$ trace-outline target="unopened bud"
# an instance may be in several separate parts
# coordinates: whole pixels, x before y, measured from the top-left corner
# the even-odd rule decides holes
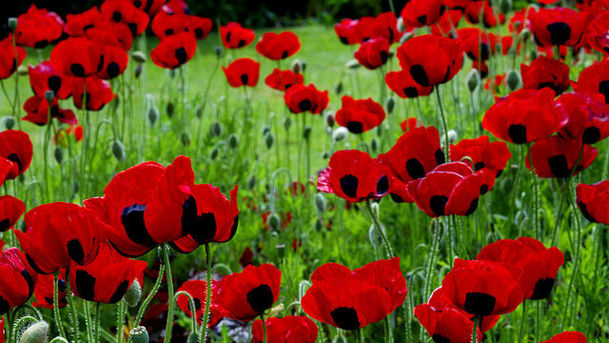
[[[324,223],[322,219],[320,218],[318,218],[315,223],[315,230],[317,231],[321,231],[324,227]]]
[[[280,259],[283,259],[285,257],[286,245],[282,243],[280,243],[276,245],[277,252]]]
[[[133,343],[148,343],[149,341],[149,336],[147,331],[145,327],[141,326],[137,326],[130,331],[130,335],[131,341]]]
[[[17,69],[17,75],[20,76],[27,76],[28,74],[28,68],[26,66],[22,65],[20,65]]]
[[[8,26],[11,32],[15,32],[15,31],[17,27],[18,22],[17,18],[13,17],[9,17],[8,20]]]
[[[262,128],[262,135],[265,136],[271,131],[271,130],[270,126],[266,125],[265,124]]]
[[[214,49],[214,51],[218,59],[220,59],[223,55],[223,48],[220,46],[215,46]]]
[[[136,69],[135,67],[134,74],[135,78],[139,78],[141,75],[143,71],[143,65],[141,64],[137,64]]]
[[[175,106],[173,102],[171,101],[169,101],[166,106],[166,112],[169,118],[170,116],[170,118],[174,115],[175,111]]]
[[[223,128],[222,124],[218,122],[215,122],[210,125],[210,134],[215,137],[219,137],[221,136],[223,132]]]
[[[4,123],[4,127],[8,130],[12,129],[15,125],[15,118],[12,116],[6,116],[3,121]]]
[[[303,137],[306,141],[307,140],[310,138],[311,130],[312,132],[312,127],[309,125],[308,125],[304,127],[303,132]]]
[[[519,88],[521,84],[521,78],[519,73],[513,70],[508,73],[507,80],[507,84],[510,91],[513,91]]]
[[[198,118],[202,118],[203,112],[203,107],[200,103],[195,109],[195,116]]]
[[[250,190],[254,188],[256,186],[257,182],[257,178],[255,174],[254,174],[250,176],[247,181],[248,187]]]
[[[187,343],[201,343],[201,336],[199,332],[193,332],[188,336]]]
[[[274,135],[272,133],[268,133],[265,137],[265,143],[268,149],[271,149],[274,143]]]
[[[139,303],[141,299],[142,292],[140,284],[138,280],[135,280],[131,285],[126,294],[125,295],[125,300],[129,307],[136,307]]]
[[[112,147],[111,149],[113,154],[118,161],[123,161],[125,158],[125,148],[122,142],[118,140],[116,140],[112,143]]]
[[[326,210],[326,199],[323,193],[317,193],[314,200],[315,205],[319,213],[324,213]]]
[[[56,147],[54,151],[54,155],[55,159],[59,165],[60,164],[61,164],[63,160],[63,149],[60,147]]]
[[[373,215],[374,216],[378,218],[379,214],[379,204],[375,202],[372,202],[371,205],[371,211]]]
[[[480,83],[480,74],[478,70],[473,68],[472,68],[468,74],[466,80],[468,89],[470,92],[474,92],[476,90]]]
[[[145,54],[141,51],[133,51],[131,54],[132,57],[135,62],[140,63],[145,63],[147,60],[147,58]]]
[[[291,68],[294,73],[301,73],[305,71],[306,67],[306,63],[298,59],[297,59],[293,61]]]
[[[390,114],[392,113],[395,107],[395,100],[393,97],[389,97],[386,101],[385,106],[387,113]]]
[[[268,222],[269,226],[272,230],[276,231],[279,229],[281,222],[280,218],[279,217],[276,213],[272,213],[268,218]]]
[[[154,126],[158,120],[160,116],[160,114],[157,108],[154,104],[151,104],[150,109],[149,107],[148,112],[147,114],[148,120],[151,126]]]
[[[506,15],[510,13],[512,6],[512,1],[510,0],[500,0],[499,4],[499,8],[500,12]]]
[[[348,129],[344,127],[339,127],[335,129],[332,135],[332,139],[336,142],[342,141],[348,137]]]
[[[328,127],[334,127],[335,123],[334,113],[332,112],[328,112],[326,115],[326,122]]]
[[[338,96],[339,95],[342,93],[344,87],[342,81],[340,81],[336,84],[335,88],[335,92]]]
[[[239,145],[239,140],[238,136],[234,134],[230,134],[228,137],[228,144],[231,149],[237,149]]]
[[[49,104],[52,102],[55,96],[55,95],[54,91],[50,90],[46,90],[44,94],[45,98]]]
[[[191,137],[189,133],[185,131],[183,131],[182,133],[181,131],[180,137],[181,143],[185,146],[187,146],[191,144]]]
[[[46,342],[49,328],[49,324],[44,321],[39,321],[28,327],[20,336],[19,343],[42,343]]]
[[[448,136],[449,144],[453,144],[457,141],[458,137],[458,135],[456,131],[454,130],[449,130],[447,134]]]
[[[291,117],[287,116],[289,117],[285,117],[283,123],[284,128],[287,132],[291,127],[292,125],[292,121]]]
[[[218,152],[218,148],[217,146],[213,148],[210,152],[210,158],[211,160],[215,160],[217,158],[219,151]]]
[[[361,67],[360,63],[355,59],[351,59],[344,65],[349,69],[357,69]]]
[[[375,152],[379,149],[379,142],[378,138],[374,137],[371,142],[371,144],[370,146],[372,151]]]
[[[526,28],[525,28],[520,32],[519,39],[521,42],[525,41],[529,39],[531,35],[531,32]]]
[[[404,32],[406,30],[406,26],[402,17],[400,16],[397,21],[397,28],[399,32]]]

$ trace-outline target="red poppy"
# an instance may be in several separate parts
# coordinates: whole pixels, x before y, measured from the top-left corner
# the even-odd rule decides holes
[[[582,142],[577,139],[570,139],[557,136],[551,136],[536,141],[530,149],[529,153],[526,158],[526,162],[527,168],[531,169],[531,159],[533,164],[535,174],[544,178],[562,178],[571,176],[572,170],[574,175],[589,167],[594,161],[598,154],[598,150],[588,145],[584,144],[582,149]]]
[[[282,318],[273,317],[266,319],[265,323],[267,334],[267,338],[266,342],[271,343],[313,343],[317,340],[318,329],[314,322],[306,316],[287,316]],[[264,342],[264,332],[261,320],[255,320],[252,326],[252,343],[260,343]]]
[[[34,294],[36,301],[32,303],[33,307],[52,309],[54,308],[54,290],[55,286],[54,281],[54,277],[51,273],[47,275],[39,274],[34,289]],[[59,292],[58,296],[59,308],[67,307],[67,299],[65,270],[61,269],[58,276],[59,277],[58,286]]]
[[[26,208],[24,202],[12,196],[8,195],[4,195],[0,197],[0,232],[6,231],[12,228],[23,214]]]
[[[609,60],[605,60],[600,62],[592,64],[592,65],[584,69],[579,75],[578,81],[575,87],[576,91],[589,94],[597,94],[599,93],[603,95],[606,103],[609,104]]]
[[[521,73],[523,84],[523,88],[528,89],[539,89],[547,87],[555,91],[556,95],[559,95],[565,91],[566,91],[569,86],[569,66],[562,62],[551,58],[541,56],[531,62],[530,67],[525,64],[521,64]]]
[[[301,46],[299,39],[292,31],[285,31],[278,34],[273,32],[269,32],[265,33],[256,45],[256,49],[259,54],[271,60],[280,60],[285,59],[293,55],[299,51]]]
[[[105,0],[100,7],[101,14],[106,21],[111,21],[117,23],[122,23],[128,26],[133,36],[142,34],[148,25],[150,18],[146,13],[138,9],[131,2],[122,0]]]
[[[497,98],[496,102],[485,114],[482,123],[482,127],[501,139],[517,144],[529,143],[548,136],[556,132],[568,123],[568,115],[564,111],[555,109],[554,98],[554,91],[548,88],[543,88],[539,90],[522,89],[514,92],[503,98]]]
[[[495,52],[496,40],[496,36],[485,32],[475,27],[469,27],[467,28],[462,28],[457,30],[457,35],[463,49],[467,56],[474,62],[484,61],[488,60],[491,54]]]
[[[165,12],[172,15],[175,14],[186,14],[190,13],[190,12],[187,5],[184,0],[170,0],[165,4],[163,5],[161,9]]]
[[[601,95],[590,95],[575,92],[577,93],[567,93],[560,96],[556,101],[558,105],[562,107],[569,117],[568,123],[559,132],[561,136],[576,139],[581,139],[584,144],[594,144],[606,138],[609,134],[609,106],[605,104],[604,99]]]
[[[584,32],[589,19],[587,14],[582,14],[568,8],[558,7],[553,8],[542,8],[531,16],[530,20],[531,24],[531,30],[537,44],[544,47],[556,45],[577,46],[582,40]]]
[[[100,78],[106,80],[112,79],[120,75],[124,72],[127,67],[128,62],[129,58],[126,52],[122,47],[110,45],[106,45],[103,49],[103,65],[101,69],[96,75]]]
[[[207,285],[206,281],[200,280],[190,280],[185,282],[178,288],[178,292],[183,291],[189,294],[194,300],[196,319],[199,325],[203,324],[202,322],[204,315],[207,293]],[[217,281],[212,280],[212,292],[208,327],[215,327],[221,319],[225,316],[225,311],[217,301],[218,291]],[[185,295],[179,294],[176,301],[178,306],[188,317],[192,316],[189,298]]]
[[[335,117],[336,121],[339,125],[347,128],[352,133],[359,134],[370,130],[380,125],[385,118],[386,114],[382,106],[374,101],[370,98],[366,99],[356,100],[349,96],[342,96],[342,106],[336,113]]]
[[[227,67],[221,67],[231,87],[235,87],[248,86],[253,87],[257,85],[259,77],[260,68],[260,64],[251,58],[239,58],[230,63]]]
[[[0,314],[8,313],[13,308],[22,305],[30,298],[34,290],[34,286],[36,281],[36,274],[30,270],[25,261],[24,255],[16,248],[11,248],[1,253],[0,258]]]
[[[248,265],[252,264],[254,254],[251,248],[250,247],[246,247],[241,255],[238,262],[242,267],[246,267]]]
[[[368,69],[374,70],[374,69],[378,68],[386,63],[389,57],[389,42],[383,37],[376,38],[370,39],[360,45],[359,49],[354,53],[354,57],[360,64]]]
[[[74,37],[83,36],[88,29],[92,28],[100,23],[104,20],[101,13],[96,6],[95,6],[81,13],[77,14],[67,14],[65,28],[65,32],[69,35]]]
[[[194,185],[192,195],[183,203],[181,221],[182,231],[188,235],[173,242],[173,246],[179,251],[185,253],[189,253],[195,249],[200,245],[211,243],[223,243],[232,239],[236,233],[238,226],[239,214],[239,210],[237,206],[237,196],[238,186],[235,186],[230,193],[230,201],[217,187],[207,184]]]
[[[155,48],[151,50],[151,57],[154,63],[162,68],[175,69],[189,61],[194,55],[197,45],[195,36],[192,33],[184,32],[169,36],[159,42],[159,43]]]
[[[371,198],[379,198],[384,196],[388,193],[389,183],[388,178],[382,167],[376,160],[371,158],[367,153],[357,150],[342,150],[334,153],[330,159],[329,166],[319,174],[317,187],[321,192],[332,193],[351,202],[359,202]]]
[[[91,76],[101,71],[103,64],[103,46],[98,43],[82,37],[73,37],[62,41],[55,46],[51,52],[50,59],[52,67],[62,75],[73,76],[81,78]]]
[[[226,316],[236,320],[249,321],[262,314],[274,304],[278,300],[281,281],[281,271],[271,264],[264,264],[258,267],[252,265],[246,266],[241,273],[234,273],[226,276],[220,281],[219,286],[218,303],[227,310]]]
[[[607,225],[609,225],[609,180],[590,185],[584,184],[578,184],[576,188],[577,200],[577,204],[585,218],[591,222],[600,223]]]
[[[391,90],[399,96],[403,98],[415,98],[421,96],[427,96],[433,91],[433,87],[431,86],[424,87],[414,81],[409,71],[402,70],[400,71],[396,71],[390,72],[385,75],[385,82]]]
[[[50,114],[50,118],[56,118],[60,121],[69,124],[77,124],[77,119],[73,111],[69,109],[60,109],[59,107],[57,98],[54,98],[51,103],[50,112],[49,111],[49,104],[44,96],[38,96],[34,95],[26,100],[23,107],[27,114],[22,119],[37,125],[46,125]]]
[[[346,45],[351,45],[355,44],[362,43],[362,39],[360,37],[356,28],[360,21],[346,18],[342,20],[334,26],[335,33],[341,42]]]
[[[430,26],[438,22],[439,19],[445,11],[444,5],[441,0],[413,0],[407,2],[401,12],[401,16],[404,21],[405,26],[409,28],[413,28],[425,26]]]
[[[189,31],[193,33],[197,40],[202,40],[206,38],[210,32],[212,28],[213,24],[211,19],[202,17],[194,16],[189,16],[188,20],[189,22]]]
[[[449,38],[438,36],[428,35],[424,35],[410,39],[400,46],[397,51],[397,56],[400,62],[402,69],[410,72],[413,78],[419,85],[427,87],[436,85],[450,81],[460,70],[463,64],[463,52],[460,44]]]
[[[45,9],[38,9],[33,3],[29,8],[27,12],[21,15],[17,18],[18,22],[15,32],[16,44],[33,48],[43,48],[52,42],[60,38],[63,32],[64,23],[60,16],[53,12],[49,12]]]
[[[17,236],[30,266],[37,272],[43,274],[50,274],[61,268],[67,268],[71,263],[86,264],[91,262],[97,255],[100,242],[105,239],[105,233],[108,229],[97,217],[93,211],[71,203],[56,202],[38,206],[27,212],[24,218],[26,228],[24,232],[14,230]]]
[[[508,28],[511,33],[520,33],[525,28],[530,30],[530,19],[536,12],[536,8],[532,7],[520,9],[522,10],[515,11],[511,17],[508,22]]]
[[[302,74],[293,72],[292,70],[279,70],[278,68],[274,68],[273,72],[267,76],[265,80],[265,84],[274,89],[284,91],[291,87],[291,86],[304,83],[304,78]]]
[[[464,260],[457,258],[454,263],[453,269],[443,278],[442,288],[448,298],[454,306],[474,316],[483,317],[504,314],[514,311],[523,300],[524,295],[522,289],[511,273],[503,264],[490,261]]]
[[[480,1],[471,1],[466,8],[464,12],[465,17],[470,23],[477,24],[480,22],[481,16],[484,27],[489,28],[497,26],[505,22],[505,17],[502,13],[498,13],[492,6],[489,0],[484,0]]]
[[[91,76],[84,79],[80,78],[76,78],[72,79],[72,90],[71,90],[74,106],[79,109],[82,109],[83,99],[83,91],[86,91],[85,101],[87,110],[98,111],[104,108],[103,107],[114,99],[115,95],[110,87],[110,83],[95,76]]]
[[[145,261],[134,260],[120,256],[108,243],[101,243],[98,256],[92,262],[86,265],[81,265],[73,264],[69,269],[69,278],[70,286],[75,295],[86,300],[103,303],[116,303],[121,300],[136,279],[143,279],[143,272],[147,265]]]
[[[426,174],[424,178],[418,178],[408,183],[407,186],[408,194],[421,210],[431,217],[435,217],[447,215],[452,215],[467,216],[472,214],[477,208],[482,185],[483,176],[479,173],[474,173],[468,165],[462,162],[451,162],[444,164],[440,164],[430,172]]]
[[[165,4],[166,0],[132,0],[133,5],[138,9],[147,13],[148,13],[150,17],[153,17],[158,13]]]
[[[246,46],[252,43],[255,38],[254,30],[250,29],[244,28],[239,23],[235,22],[230,22],[225,26],[220,26],[220,33],[224,46],[228,49],[232,49],[241,48]]]
[[[26,56],[26,51],[21,47],[14,47],[11,33],[7,37],[0,41],[0,80],[5,79],[9,77],[16,71],[18,66],[22,63]],[[14,56],[17,55],[17,58]]]
[[[345,37],[347,41],[354,40],[354,43],[362,43],[368,41],[369,39],[384,38],[391,44],[399,41],[402,35],[398,30],[397,25],[397,20],[395,14],[392,12],[384,12],[375,17],[362,17],[361,19],[349,22],[343,22],[348,26],[347,30],[353,28],[355,31],[356,38],[352,37]],[[342,37],[339,34],[339,38],[343,41]],[[350,32],[346,35],[351,36]]]
[[[451,9],[464,10],[468,6],[470,2],[475,1],[473,0],[443,0],[444,5],[448,8]]]
[[[33,146],[28,134],[22,131],[16,130],[6,130],[1,132],[0,133],[0,159],[4,159],[9,160],[13,164],[10,171],[6,177],[6,179],[14,179],[25,172],[30,166],[32,159]]]
[[[210,19],[183,14],[171,14],[161,11],[154,18],[151,25],[151,28],[154,34],[160,39],[164,38],[171,35],[183,32],[190,32],[194,34],[197,39],[205,39],[211,30],[213,25]]]
[[[45,60],[34,67],[30,65],[28,69],[30,84],[35,94],[39,96],[44,96],[46,91],[49,90],[53,91],[55,96],[60,99],[67,99],[71,94],[70,81],[70,77],[61,74],[53,68],[49,60]]]
[[[580,332],[574,331],[568,331],[556,335],[554,336],[550,339],[546,341],[540,342],[543,343],[587,343],[587,340],[584,334]]]
[[[607,36],[607,32],[609,32],[609,12],[604,12],[590,22],[586,29],[585,34],[585,43],[592,48],[600,52],[606,56],[609,55],[609,36]]]
[[[286,104],[292,113],[300,113],[308,111],[313,114],[318,114],[327,108],[329,102],[328,91],[320,91],[312,84],[306,86],[302,84],[291,86],[284,94],[284,99]]]

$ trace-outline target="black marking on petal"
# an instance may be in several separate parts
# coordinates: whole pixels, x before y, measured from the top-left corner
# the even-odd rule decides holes
[[[360,328],[360,324],[357,313],[355,309],[351,307],[339,307],[330,312],[331,316],[337,327],[346,330],[356,330]]]
[[[298,103],[298,107],[302,112],[307,111],[311,109],[312,105],[312,104],[311,100],[307,99],[304,99]]]
[[[363,125],[361,122],[353,121],[349,121],[346,125],[347,129],[351,132],[357,134],[362,133],[363,131]]]
[[[381,195],[386,194],[389,190],[389,184],[388,179],[386,175],[384,175],[377,181],[376,192],[377,195]]]
[[[7,231],[10,227],[10,220],[8,218],[1,221],[0,222],[0,232],[2,232]]]
[[[179,64],[181,65],[187,62],[187,56],[188,58],[186,51],[184,47],[181,47],[175,50],[175,56],[178,61]]]
[[[76,290],[81,298],[91,301],[95,300],[95,290],[96,278],[87,272],[83,270],[77,270],[75,276],[75,280]]]
[[[121,214],[121,221],[122,223],[128,238],[135,243],[147,246],[155,246],[154,241],[146,229],[144,221],[144,213],[146,206],[139,204],[134,204],[125,208],[124,208]]]
[[[435,215],[442,216],[445,214],[445,208],[448,201],[448,197],[443,195],[436,195],[431,197],[429,202],[430,208]]]
[[[53,91],[56,95],[58,93],[60,89],[62,84],[62,80],[61,77],[54,75],[55,76],[50,76],[47,80],[47,82],[49,89]]]
[[[272,306],[274,299],[272,291],[270,287],[265,284],[263,284],[249,291],[246,296],[248,303],[255,312],[261,313]]]
[[[85,256],[84,250],[80,242],[76,239],[73,239],[67,242],[67,248],[68,254],[72,260],[78,263],[80,263],[84,260]]]
[[[474,213],[478,206],[479,200],[479,198],[475,198],[475,199],[471,201],[470,206],[465,214],[465,216],[466,216],[470,215]]]
[[[346,175],[340,178],[340,183],[341,189],[348,197],[355,198],[357,197],[358,182],[358,178],[356,176],[349,174]]]
[[[597,143],[600,139],[601,137],[601,133],[599,128],[592,126],[585,129],[583,135],[583,143],[586,144],[592,144]]]
[[[525,126],[520,124],[513,124],[508,127],[508,135],[514,144],[523,144],[527,142],[527,130]]]
[[[115,290],[115,291],[111,297],[108,302],[111,303],[116,303],[122,299],[127,291],[129,286],[129,282],[128,280],[124,280],[119,284]]]
[[[548,164],[550,169],[552,173],[555,177],[568,177],[571,171],[568,166],[567,158],[563,155],[555,155],[548,158]]]
[[[435,155],[436,162],[438,165],[441,164],[445,163],[446,159],[445,158],[444,152],[440,149],[439,149],[435,152],[434,156]]]
[[[248,83],[248,75],[244,73],[240,77],[240,79],[243,85],[247,85]]]
[[[421,85],[426,87],[430,86],[429,80],[426,72],[423,66],[419,64],[411,66],[410,71],[412,77],[413,77],[414,81]]]
[[[532,300],[538,300],[548,298],[553,288],[555,282],[554,278],[542,278],[537,281],[534,288],[533,292],[530,298]]]
[[[81,64],[77,63],[74,63],[70,65],[70,70],[73,75],[77,77],[83,77],[85,76],[85,72],[84,68]]]
[[[546,25],[546,27],[549,32],[551,36],[551,43],[554,45],[563,45],[570,39],[571,35],[571,29],[567,23],[561,22],[557,22]]]
[[[495,308],[496,298],[493,296],[485,293],[475,292],[471,292],[466,294],[464,306],[465,311],[476,316],[487,316],[492,314]]]
[[[425,177],[426,173],[422,164],[419,160],[415,158],[412,158],[408,160],[407,159],[405,167],[408,174],[412,179],[416,179],[423,178]]]

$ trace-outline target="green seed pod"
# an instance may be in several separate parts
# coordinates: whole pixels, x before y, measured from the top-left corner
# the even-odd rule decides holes
[[[326,120],[327,126],[331,128],[334,127],[335,123],[334,113],[330,111],[326,114]]]
[[[220,59],[223,55],[223,48],[220,46],[215,46],[214,49],[214,51],[218,59]]]
[[[203,105],[199,103],[195,109],[195,116],[198,118],[202,118],[203,112]]]
[[[349,69],[357,69],[361,67],[360,63],[355,59],[351,59],[344,65]]]
[[[55,96],[55,95],[54,91],[50,90],[46,90],[44,94],[45,98],[49,104],[52,102]]]
[[[135,280],[130,287],[125,295],[125,300],[129,307],[136,307],[139,303],[141,299],[142,292],[140,284],[137,280]]]
[[[17,69],[17,75],[20,76],[27,76],[28,74],[28,68],[26,66],[22,65],[20,65]]]
[[[288,132],[292,125],[292,121],[291,117],[287,116],[289,117],[285,117],[283,123],[284,129]]]
[[[303,137],[306,141],[307,140],[311,137],[310,136],[312,130],[312,127],[309,125],[307,125],[303,130]]]
[[[265,124],[262,128],[262,135],[265,136],[271,131],[271,130],[270,126],[266,125]]]
[[[315,223],[315,229],[316,231],[320,231],[323,230],[324,226],[324,223],[322,219],[320,218],[318,218]]]
[[[18,22],[17,18],[13,17],[9,17],[8,20],[8,26],[11,32],[15,32],[15,31],[17,27]]]
[[[387,113],[390,114],[393,112],[396,103],[394,98],[393,97],[389,97],[386,101],[385,106]]]
[[[447,134],[448,135],[448,139],[450,144],[454,144],[458,139],[458,135],[456,131],[454,130],[449,130]]]
[[[188,336],[187,343],[201,343],[201,337],[199,333],[197,332],[193,332]]]
[[[337,127],[339,128],[335,129],[332,135],[332,139],[336,142],[338,142],[344,140],[348,137],[349,132],[348,131],[345,127]]]
[[[268,218],[268,222],[269,226],[273,231],[277,231],[279,229],[281,222],[280,218],[279,217],[276,213],[272,213]]]
[[[280,243],[276,245],[277,252],[280,259],[283,259],[285,256],[286,249],[286,245],[282,243]]]
[[[135,69],[134,71],[134,75],[136,79],[140,77],[143,71],[143,65],[141,64],[137,64]]]
[[[158,108],[153,104],[155,103],[151,103],[151,106],[149,107],[147,115],[148,119],[149,122],[151,126],[154,126],[158,120],[160,116],[160,114]]]
[[[42,343],[46,342],[49,328],[49,324],[44,321],[40,321],[33,324],[26,329],[20,336],[19,343]]]
[[[322,155],[322,159],[326,159],[330,158],[330,153],[328,151],[324,151]]]
[[[174,115],[175,111],[175,106],[173,102],[171,101],[169,101],[166,106],[166,112],[169,118],[170,116],[170,118]]]
[[[294,73],[300,73],[302,70],[303,72],[301,64],[302,62],[298,59],[297,59],[292,62],[291,69]]]
[[[133,51],[131,54],[131,56],[135,62],[140,63],[145,63],[147,60],[146,54],[145,54],[141,51],[137,50],[139,51]]]
[[[371,141],[371,145],[370,145],[372,152],[377,152],[377,151],[379,148],[379,143],[378,138],[374,137]]]
[[[58,336],[54,338],[49,342],[52,343],[69,343],[65,338]]]
[[[507,15],[508,14],[511,12],[512,5],[512,1],[510,0],[500,0],[499,4],[499,8],[500,12]]]
[[[217,146],[213,148],[210,152],[210,159],[215,160],[217,158],[219,151],[218,152],[218,148]]]
[[[474,92],[476,90],[480,83],[480,75],[477,69],[472,68],[468,74],[466,80],[467,85],[468,89],[470,92]]]
[[[326,210],[326,199],[323,193],[317,193],[315,197],[314,201],[316,208],[319,213],[324,213]]]
[[[116,140],[112,143],[112,147],[111,149],[113,154],[118,161],[123,161],[125,158],[125,148],[122,142],[118,140]]]
[[[3,121],[4,123],[4,127],[8,130],[12,129],[15,125],[15,118],[12,116],[5,116]]]
[[[148,343],[149,341],[149,336],[147,331],[145,327],[141,326],[137,326],[130,331],[130,335],[131,341],[133,343]]]
[[[519,73],[513,70],[508,73],[507,80],[507,84],[510,91],[510,92],[514,91],[520,87],[521,83],[521,78]]]
[[[272,133],[268,133],[265,137],[265,143],[268,149],[271,149],[274,143],[274,135]]]
[[[231,149],[237,149],[239,145],[239,140],[238,136],[234,134],[230,134],[228,137],[228,144]]]
[[[58,164],[61,164],[63,160],[63,149],[59,146],[55,148],[54,153],[55,160],[56,160]]]
[[[183,131],[182,133],[181,131],[180,137],[181,143],[185,146],[187,146],[191,144],[191,137],[189,133],[185,131]]]
[[[379,204],[376,202],[372,202],[371,205],[371,211],[374,216],[377,217],[379,216]]]
[[[222,135],[223,131],[223,127],[221,123],[217,122],[210,124],[210,134],[215,137],[219,137]]]
[[[339,81],[336,85],[334,90],[337,95],[340,95],[342,92],[344,87],[342,81]]]
[[[255,188],[255,187],[257,183],[257,178],[255,174],[252,174],[248,179],[247,181],[248,187],[250,190]]]

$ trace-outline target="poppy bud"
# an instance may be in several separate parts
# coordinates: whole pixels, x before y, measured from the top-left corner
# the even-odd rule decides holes
[[[191,143],[191,138],[189,133],[184,131],[180,133],[180,139],[183,145],[186,146],[190,145]]]
[[[510,13],[512,6],[512,1],[510,0],[500,0],[499,5],[499,9],[501,13],[506,14]]]
[[[332,112],[328,112],[326,116],[326,120],[328,127],[334,127],[335,123],[334,113]]]
[[[252,174],[248,179],[247,183],[250,190],[254,188],[256,186],[257,182],[257,178],[255,174]]]
[[[199,106],[198,104],[195,110],[195,115],[197,118],[201,118],[203,114],[203,107],[200,103]]]
[[[228,137],[228,143],[230,148],[232,149],[236,149],[239,145],[239,138],[234,134],[230,134]]]
[[[15,31],[17,27],[17,22],[18,24],[17,18],[13,17],[9,17],[8,20],[8,26],[11,32],[15,32]]]
[[[48,90],[44,92],[45,98],[49,104],[52,102],[55,96],[54,91],[50,90]]]
[[[199,333],[197,332],[193,332],[188,336],[187,343],[201,343],[201,337]]]
[[[387,113],[387,114],[391,114],[393,111],[395,107],[395,100],[393,97],[389,97],[386,101],[385,106]]]
[[[372,215],[378,218],[379,214],[379,204],[375,202],[372,202],[371,205],[371,209]]]
[[[477,69],[472,68],[468,74],[466,80],[468,89],[470,92],[474,92],[477,88],[480,82],[480,75]]]
[[[406,30],[406,26],[405,26],[403,18],[400,16],[397,21],[397,28],[399,32],[404,32]]]
[[[63,149],[60,147],[56,147],[54,152],[54,156],[58,164],[61,164],[63,160]]]
[[[276,213],[272,213],[268,218],[268,223],[271,229],[275,231],[276,231],[279,229],[280,225],[281,222],[279,217]]]
[[[297,59],[293,61],[292,66],[291,68],[294,73],[301,73],[305,71],[306,69],[306,62],[305,62],[301,60]]]
[[[223,54],[223,50],[221,46],[215,46],[214,49],[214,51],[218,59],[220,59],[221,58]]]
[[[379,146],[379,142],[377,138],[376,137],[372,139],[371,144],[371,149],[374,153],[375,152],[378,150]]]
[[[274,143],[274,135],[272,133],[268,133],[265,137],[265,143],[268,149],[271,149]]]
[[[507,80],[507,84],[510,91],[513,91],[519,88],[521,84],[521,78],[519,73],[513,70],[508,73]]]
[[[14,117],[10,116],[6,116],[5,118],[4,116],[4,125],[7,130],[9,130],[13,128],[15,124],[15,121]]]
[[[131,55],[134,61],[138,63],[144,63],[147,61],[147,57],[146,56],[143,52],[139,51],[135,51],[131,53]]]
[[[134,74],[135,78],[139,78],[142,72],[143,72],[143,68],[142,64],[138,64],[135,69],[134,72]]]
[[[284,129],[287,131],[289,130],[292,124],[292,119],[289,117],[285,117],[284,121],[283,122]]]
[[[166,72],[168,76],[172,79],[174,79],[176,74],[176,71],[173,69],[166,69]]]
[[[19,343],[42,343],[46,342],[49,326],[48,322],[42,321],[38,321],[40,322],[35,323],[27,328],[20,336]]]
[[[404,43],[410,39],[414,36],[414,32],[408,32],[401,36],[399,43],[400,45]]]
[[[215,160],[217,158],[218,154],[218,148],[217,146],[213,148],[210,152],[210,159]]]
[[[303,137],[306,141],[307,140],[310,138],[311,131],[312,129],[310,125],[307,125],[303,130]]]
[[[321,193],[317,193],[314,200],[315,204],[316,207],[319,213],[324,213],[326,210],[326,201],[325,196]]]
[[[270,126],[266,125],[265,124],[262,128],[262,135],[265,136],[271,131],[271,130]]]
[[[335,92],[338,96],[339,95],[342,93],[343,89],[343,85],[342,81],[339,81],[335,87]]]
[[[154,126],[160,116],[160,114],[158,110],[154,104],[151,104],[150,109],[149,107],[147,116],[151,126]]]
[[[529,39],[531,35],[531,32],[526,28],[524,28],[520,33],[519,37],[519,41],[523,42]]]
[[[454,130],[449,130],[447,134],[448,134],[448,139],[450,144],[452,144],[456,142],[458,138],[457,132]]]
[[[361,65],[356,59],[352,59],[346,63],[345,66],[349,69],[357,69],[361,67]]]
[[[538,53],[536,49],[532,49],[530,52],[530,60],[534,60],[537,59],[538,55]]]
[[[335,129],[332,135],[332,139],[336,142],[342,141],[348,137],[348,129],[344,127],[337,127],[339,128]]]
[[[65,338],[58,336],[54,338],[49,342],[54,343],[69,343]]]
[[[149,336],[147,331],[145,327],[141,326],[138,326],[131,330],[130,333],[131,342],[134,343],[148,343],[149,341]]]
[[[221,123],[217,122],[210,124],[210,133],[212,136],[219,137],[222,135],[223,131],[223,127]]]
[[[137,280],[132,283],[132,284],[125,295],[125,300],[129,307],[134,307],[138,305],[140,301],[142,293],[140,284]]]
[[[171,118],[175,112],[175,107],[172,101],[169,101],[166,106],[166,110],[168,117],[170,117]]]
[[[315,223],[315,229],[316,231],[320,231],[324,228],[324,224],[322,219],[320,218],[318,218]]]
[[[282,243],[280,243],[276,245],[276,250],[277,248],[278,255],[280,259],[283,259],[285,255],[286,245]]]
[[[27,76],[28,74],[28,68],[26,66],[20,65],[17,69],[17,75],[22,76]]]
[[[112,145],[111,149],[113,154],[118,161],[120,161],[124,160],[125,156],[125,149],[123,143],[118,140],[115,140]]]

